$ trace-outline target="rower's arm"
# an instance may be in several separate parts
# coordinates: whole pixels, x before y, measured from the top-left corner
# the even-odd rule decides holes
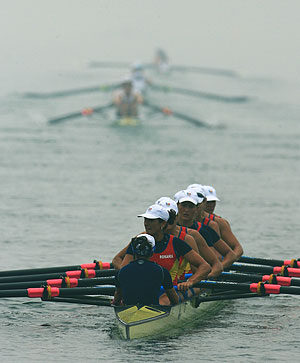
[[[122,262],[121,267],[121,268],[125,266],[130,263],[130,262],[134,260],[134,259],[133,255],[127,254],[126,254]]]
[[[114,295],[114,297],[113,304],[116,305],[121,305],[122,297],[122,292],[121,288],[116,288]]]
[[[116,255],[114,257],[112,261],[112,263],[115,269],[119,270],[120,269],[124,258],[126,254],[126,252],[128,248],[129,244],[124,248]]]
[[[190,264],[195,266],[197,268],[194,274],[185,282],[179,283],[178,286],[178,290],[180,291],[184,291],[188,290],[188,288],[192,287],[194,283],[198,282],[203,279],[206,279],[211,270],[211,269],[208,263],[197,253],[193,250],[190,251],[184,255],[184,258],[187,259]]]
[[[198,253],[199,253],[198,245],[197,244],[193,236],[187,234],[184,239],[184,240],[192,249]]]
[[[167,295],[171,305],[175,305],[179,303],[179,298],[174,288],[170,289],[165,290],[165,291]]]
[[[199,232],[195,230],[189,229],[189,232],[193,237],[197,244],[200,256],[204,258],[205,261],[209,263],[211,267],[211,271],[208,276],[210,278],[219,276],[223,271],[223,267],[222,264],[215,254],[209,247],[204,239],[200,234]]]
[[[217,220],[218,226],[219,224],[222,239],[226,242],[236,255],[238,258],[243,255],[243,250],[242,246],[232,231],[229,222],[222,218],[218,218]]]
[[[215,243],[214,244],[212,248],[211,246],[212,250],[214,248],[223,256],[222,263],[224,269],[230,267],[237,259],[237,257],[230,247],[221,239]]]

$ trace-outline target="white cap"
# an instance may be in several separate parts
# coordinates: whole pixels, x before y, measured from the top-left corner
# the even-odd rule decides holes
[[[134,70],[142,70],[143,68],[142,63],[138,61],[137,61],[133,63],[132,68]]]
[[[181,203],[187,201],[192,203],[196,205],[199,203],[199,198],[194,190],[190,189],[191,190],[182,190],[176,193],[174,197],[174,200],[179,203]]]
[[[199,204],[203,202],[203,201],[206,197],[205,189],[204,189],[203,185],[199,184],[192,184],[187,187],[187,190],[192,190],[196,192],[199,200]]]
[[[155,205],[151,205],[144,214],[138,215],[138,217],[142,217],[150,219],[157,219],[159,218],[165,221],[168,221],[169,219],[169,214],[167,210],[163,207],[157,204],[153,204]]]
[[[120,84],[132,83],[132,79],[130,75],[127,75],[122,78],[122,83]]]
[[[206,186],[203,186],[205,193],[205,195],[207,199],[207,201],[219,201],[221,200],[217,197],[216,192],[216,190],[211,186],[204,185]]]
[[[150,235],[145,233],[146,234],[141,234],[137,235],[137,239],[139,237],[146,237],[148,241],[152,246],[153,249],[155,246],[155,241],[154,237]]]
[[[173,209],[176,213],[177,215],[178,213],[178,208],[176,202],[172,199],[168,197],[161,197],[154,203],[163,207],[168,210],[169,210]]]

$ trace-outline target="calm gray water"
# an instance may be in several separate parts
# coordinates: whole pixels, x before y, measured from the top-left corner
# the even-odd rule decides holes
[[[131,237],[143,229],[142,221],[135,216],[142,212],[160,196],[169,196],[192,183],[212,184],[222,200],[215,211],[230,221],[233,229],[243,245],[246,255],[260,257],[287,258],[299,257],[299,196],[300,174],[299,85],[279,79],[235,78],[216,77],[186,73],[160,77],[154,74],[149,74],[153,79],[165,84],[228,95],[247,95],[252,99],[244,104],[223,103],[172,94],[152,93],[148,97],[155,102],[201,119],[214,127],[198,128],[184,121],[142,111],[143,126],[135,128],[112,127],[113,114],[72,120],[60,125],[49,126],[46,119],[64,113],[73,112],[87,106],[106,104],[111,94],[94,94],[56,99],[31,99],[23,97],[22,91],[49,91],[114,82],[120,78],[121,71],[82,68],[79,72],[57,73],[52,72],[34,77],[29,84],[20,82],[19,92],[6,93],[3,85],[0,100],[0,166],[1,270],[86,263],[98,259],[109,262]],[[26,299],[0,299],[0,347],[2,360],[11,362],[70,361],[87,362],[107,361],[118,362],[176,362],[187,361],[238,362],[279,361],[298,358],[300,329],[299,325],[300,311],[298,296],[274,296],[269,298],[241,300],[226,304],[222,310],[171,337],[161,339],[127,342],[121,341],[114,335],[114,315],[111,308],[50,303]]]

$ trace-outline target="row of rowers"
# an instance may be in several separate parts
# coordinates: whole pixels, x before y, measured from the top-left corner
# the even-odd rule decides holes
[[[140,236],[144,234],[149,240],[156,241],[151,254],[148,259],[166,269],[170,274],[173,284],[177,286],[181,299],[194,295],[193,284],[204,279],[218,277],[224,269],[230,267],[243,253],[242,247],[232,231],[228,221],[214,213],[216,203],[219,199],[214,188],[210,186],[205,186],[198,184],[193,184],[188,186],[186,190],[181,190],[175,194],[174,200],[168,197],[162,197],[149,207],[145,213],[137,217],[144,217],[145,230]],[[120,274],[124,267],[140,258],[144,254],[135,253],[136,237],[114,257],[112,263],[117,270],[121,269]],[[170,304],[170,294],[163,294],[159,300],[159,304]],[[187,273],[191,274],[188,280],[184,280]],[[125,301],[127,305],[138,301]]]

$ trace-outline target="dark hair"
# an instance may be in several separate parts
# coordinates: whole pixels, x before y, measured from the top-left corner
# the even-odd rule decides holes
[[[167,222],[165,227],[164,228],[165,230],[168,226],[169,225],[173,225],[175,221],[176,217],[177,214],[176,214],[175,210],[171,209],[169,211],[168,209],[169,218]],[[165,221],[161,219],[160,219],[161,222]]]
[[[138,236],[140,237],[136,237],[132,238],[131,243],[132,243],[133,251],[136,256],[145,257],[147,258],[152,256],[153,252],[153,248],[151,243],[148,240],[146,236]]]

